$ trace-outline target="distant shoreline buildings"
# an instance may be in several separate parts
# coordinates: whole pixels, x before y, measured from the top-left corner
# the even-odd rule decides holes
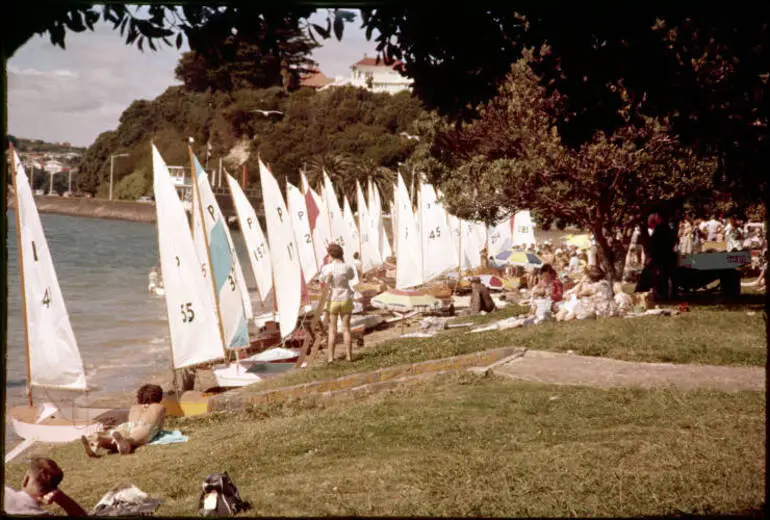
[[[300,80],[300,86],[322,90],[334,87],[351,86],[368,90],[372,92],[394,94],[403,91],[410,91],[412,82],[409,78],[402,76],[398,69],[404,62],[396,61],[387,66],[382,59],[378,63],[377,59],[364,54],[364,58],[351,65],[351,74],[349,78],[339,77],[331,79],[318,69],[314,69]]]

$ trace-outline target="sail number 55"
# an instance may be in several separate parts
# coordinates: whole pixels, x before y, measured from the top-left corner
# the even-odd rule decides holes
[[[194,321],[195,314],[192,308],[192,302],[187,302],[189,303],[181,304],[180,308],[182,316],[182,323],[188,323]]]

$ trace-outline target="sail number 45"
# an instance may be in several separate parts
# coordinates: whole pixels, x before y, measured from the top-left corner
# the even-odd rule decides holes
[[[188,323],[194,321],[195,314],[192,308],[192,302],[187,302],[189,303],[181,304],[180,308],[182,316],[182,323]]]

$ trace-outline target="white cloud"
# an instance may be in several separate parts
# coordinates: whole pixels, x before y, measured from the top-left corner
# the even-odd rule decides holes
[[[189,49],[186,39],[180,51],[160,43],[157,53],[147,49],[141,52],[133,45],[126,45],[124,37],[108,23],[95,24],[95,30],[79,33],[67,32],[65,50],[53,46],[48,37],[34,36],[6,62],[8,74],[8,132],[16,136],[56,142],[67,141],[80,146],[89,146],[101,132],[117,128],[121,114],[135,99],[154,99],[169,87],[179,83],[173,76],[180,55]],[[366,41],[364,32],[360,27],[360,13],[355,22],[346,24],[341,43],[333,36],[312,54],[326,76],[349,76],[351,65],[363,57],[364,53],[375,55],[375,43]],[[325,9],[312,16],[310,21],[325,24]]]

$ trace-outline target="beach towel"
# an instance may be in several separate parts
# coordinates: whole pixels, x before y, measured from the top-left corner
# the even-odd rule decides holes
[[[150,445],[161,445],[177,443],[186,442],[188,441],[188,437],[182,434],[180,430],[175,430],[171,431],[167,430],[163,430],[157,434],[149,444]]]

